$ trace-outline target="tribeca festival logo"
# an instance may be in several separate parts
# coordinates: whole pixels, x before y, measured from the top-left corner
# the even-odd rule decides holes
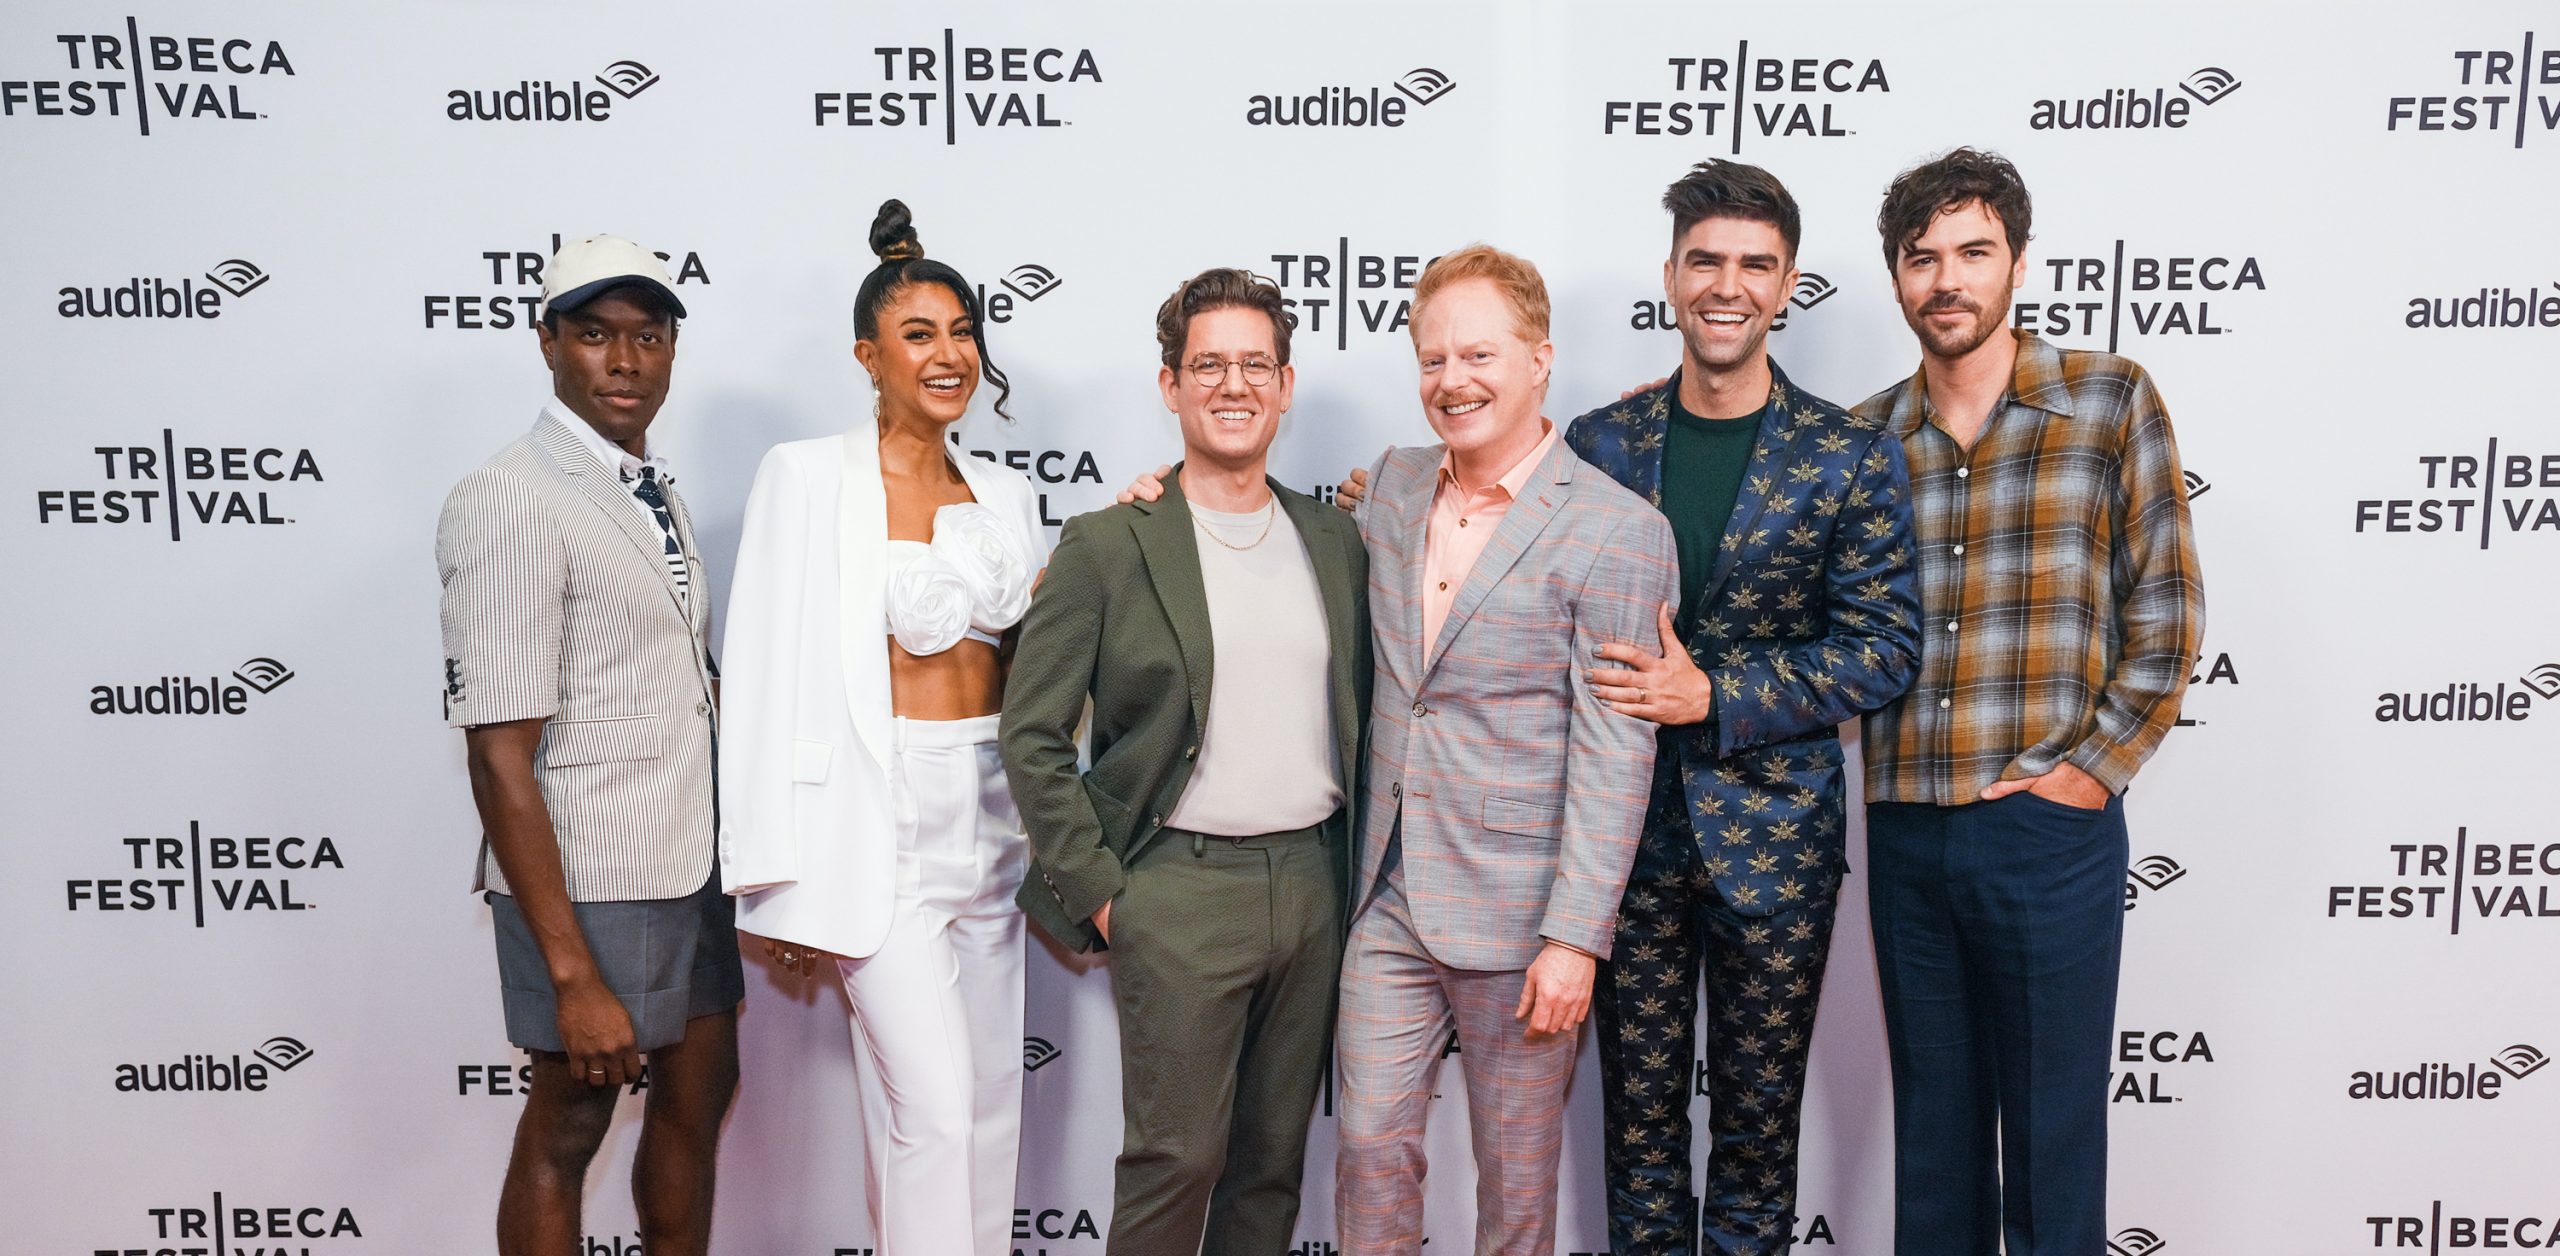
[[[1073,124],[1063,111],[1079,85],[1102,83],[1102,73],[1092,48],[987,47],[960,44],[953,29],[945,28],[939,45],[874,46],[858,64],[877,58],[879,88],[814,91],[812,125],[940,131],[946,146],[957,144],[962,130],[1055,128]]]
[[[1091,449],[1008,449],[971,449],[966,452],[981,459],[1007,467],[1033,479],[1038,486],[1040,521],[1046,527],[1060,527],[1074,511],[1063,511],[1051,503],[1051,487],[1081,483],[1102,484],[1103,478]]]
[[[2329,919],[2423,921],[2459,937],[2467,924],[2493,922],[2502,929],[2518,917],[2530,921],[2560,918],[2560,842],[2472,842],[2466,826],[2457,828],[2451,842],[2396,842],[2386,845],[2382,879],[2362,884],[2332,884],[2326,888],[2326,914]]]
[[[2375,1249],[2414,1250],[2434,1255],[2442,1251],[2470,1249],[2545,1248],[2560,1245],[2560,1216],[2502,1215],[2489,1216],[2447,1215],[2445,1202],[2437,1200],[2424,1215],[2368,1216],[2362,1219],[2371,1229],[2372,1245]]]
[[[1049,1243],[1063,1244],[1077,1240],[1092,1240],[1098,1250],[1103,1235],[1090,1209],[1081,1207],[1019,1207],[1014,1210],[1011,1236],[1015,1244],[1015,1256],[1049,1256]],[[1068,1251],[1082,1250],[1081,1247],[1064,1247]]]
[[[2242,86],[2238,76],[2222,67],[2208,66],[2197,70],[2173,87],[2109,87],[2092,97],[2076,99],[2048,98],[2035,101],[2028,124],[2034,131],[2184,129],[2196,108],[2215,104]]]
[[[1795,1247],[1826,1246],[1839,1246],[1840,1242],[1835,1225],[1826,1213],[1815,1213],[1809,1217],[1801,1215],[1791,1216],[1786,1232]],[[1311,1242],[1290,1250],[1287,1256],[1340,1256],[1339,1250],[1330,1244],[1317,1244]],[[1702,1232],[1712,1221],[1707,1214],[1708,1200],[1698,1199],[1697,1204],[1697,1224]],[[1566,1256],[1612,1256],[1611,1252],[1604,1247],[1591,1250],[1571,1250]]]
[[[212,1053],[184,1054],[174,1061],[117,1064],[113,1071],[113,1087],[119,1093],[179,1093],[264,1092],[273,1077],[292,1070],[315,1054],[312,1048],[294,1037],[278,1036],[265,1040],[246,1057],[235,1051],[225,1056]]]
[[[545,250],[506,248],[479,251],[470,272],[476,277],[484,265],[492,291],[423,294],[423,328],[429,330],[522,330],[538,325],[542,311],[541,291],[546,264],[559,250],[565,237],[554,231]],[[655,253],[667,266],[676,287],[713,282],[698,251]]]
[[[2501,440],[2492,436],[2481,454],[2457,453],[2421,454],[2415,458],[2422,482],[2411,487],[2426,495],[2357,499],[2354,510],[2354,531],[2358,534],[2429,534],[2476,540],[2476,548],[2486,551],[2495,537],[2520,534],[2560,533],[2560,486],[2560,454],[2501,453]]]
[[[2560,697],[2560,663],[2544,663],[2513,680],[2452,682],[2431,690],[2387,691],[2377,695],[2374,720],[2384,723],[2441,723],[2522,722],[2530,717],[2536,697],[2547,701]]]
[[[620,59],[586,81],[573,77],[564,85],[550,80],[522,80],[510,87],[481,90],[457,88],[447,92],[446,117],[456,122],[609,122],[615,105],[633,99],[659,82],[661,78],[641,62]]]
[[[1411,316],[1411,290],[1434,255],[1359,252],[1347,237],[1338,237],[1332,249],[1301,253],[1274,253],[1268,256],[1277,272],[1274,280],[1283,293],[1293,334],[1293,352],[1315,343],[1306,337],[1331,338],[1334,349],[1347,349],[1355,331],[1365,335],[1403,335]]]
[[[261,1206],[246,1206],[221,1191],[213,1191],[210,1206],[188,1205],[153,1207],[143,1210],[150,1219],[152,1246],[130,1243],[103,1244],[94,1249],[103,1253],[141,1252],[228,1253],[238,1256],[317,1256],[321,1253],[353,1250],[351,1245],[336,1243],[313,1246],[313,1240],[363,1239],[363,1232],[351,1206],[261,1201]]]
[[[2112,1073],[2110,1087],[2110,1102],[2156,1105],[2183,1102],[2183,1096],[2169,1093],[2164,1083],[2164,1066],[2176,1067],[2192,1064],[2212,1064],[2217,1062],[2206,1034],[2200,1030],[2134,1030],[2119,1030],[2115,1062],[2126,1067]]]
[[[243,81],[296,73],[283,45],[273,39],[219,35],[143,35],[134,17],[123,18],[123,33],[62,32],[51,37],[65,59],[60,70],[72,77],[0,79],[0,118],[132,118],[141,136],[150,137],[156,124],[203,119],[250,121],[266,118],[243,98]]]
[[[1329,85],[1301,94],[1259,93],[1248,98],[1244,120],[1250,126],[1314,127],[1402,127],[1411,109],[1430,105],[1457,87],[1453,77],[1433,67],[1416,67],[1387,86],[1361,87]]]
[[[1892,91],[1883,60],[1871,57],[1754,57],[1749,40],[1738,40],[1734,56],[1674,56],[1666,59],[1668,97],[1649,100],[1610,100],[1602,102],[1603,135],[1725,137],[1730,155],[1740,155],[1746,134],[1755,139],[1836,138],[1854,135],[1835,112],[1842,99]]]
[[[202,821],[188,821],[186,836],[129,836],[116,839],[122,849],[106,876],[66,879],[66,910],[73,913],[158,913],[192,918],[193,927],[205,928],[211,913],[306,912],[316,906],[303,893],[322,870],[344,871],[345,864],[333,837],[208,835]]]
[[[2167,1246],[2166,1240],[2155,1231],[2140,1227],[2127,1227],[2110,1238],[2106,1248],[2107,1256],[2153,1256]]]
[[[150,681],[125,685],[103,684],[90,687],[88,709],[93,715],[241,715],[247,711],[250,693],[269,694],[295,676],[295,672],[273,658],[251,658],[232,671],[230,677],[159,676]]]
[[[2104,335],[2106,350],[2115,353],[2126,336],[2211,336],[2229,334],[2233,328],[2218,319],[2213,303],[2227,293],[2267,290],[2262,268],[2255,256],[2149,256],[2129,253],[2127,242],[2119,238],[2106,256],[2052,256],[2040,261],[2050,281],[2049,300],[2017,300],[2012,307],[2012,327],[2049,337]],[[2039,266],[2031,261],[2031,283]]]
[[[213,319],[221,317],[224,297],[239,298],[264,285],[272,277],[250,261],[236,258],[223,261],[196,278],[129,277],[119,284],[89,286],[67,285],[58,290],[57,314],[65,319]]]
[[[2560,131],[2560,53],[2560,47],[2538,47],[2536,32],[2523,32],[2519,52],[2502,49],[2459,49],[2452,51],[2454,91],[2388,97],[2385,132],[2471,132],[2511,139],[2511,148],[2523,149],[2528,133]]]
[[[1801,272],[1787,302],[1781,305],[1770,325],[1770,331],[1784,330],[1796,312],[1809,311],[1837,293],[1837,286],[1817,272]],[[1666,299],[1656,298],[1633,300],[1629,327],[1635,331],[1677,330],[1677,317]]]
[[[2351,1100],[2390,1100],[2493,1101],[2501,1097],[2509,1082],[2525,1079],[2549,1065],[2549,1055],[2531,1044],[2516,1043],[2479,1062],[2423,1061],[2410,1068],[2351,1072],[2346,1093]]]
[[[530,1094],[534,1084],[534,1067],[532,1054],[517,1047],[517,1061],[465,1063],[456,1065],[456,1096],[463,1097],[522,1098]],[[648,1088],[649,1065],[644,1056],[640,1071],[624,1084],[624,1099],[642,1095]]]
[[[2175,726],[2181,728],[2205,726],[2210,722],[2195,715],[2189,703],[2195,702],[2198,689],[2227,684],[2237,686],[2240,682],[2231,653],[2219,652],[2209,660],[2200,654],[2190,677],[2189,687]],[[2208,491],[2211,486],[2191,471],[2183,473],[2190,501]]]
[[[178,445],[172,429],[162,429],[158,445],[92,447],[90,452],[100,459],[101,478],[94,486],[37,489],[38,524],[109,525],[136,524],[166,529],[172,541],[183,540],[189,526],[282,526],[296,521],[278,513],[275,486],[323,482],[322,470],[309,448]]]
[[[2124,910],[2129,913],[2136,908],[2139,898],[2146,892],[2158,892],[2187,875],[2187,870],[2171,857],[2163,855],[2151,855],[2129,863],[2124,893]]]

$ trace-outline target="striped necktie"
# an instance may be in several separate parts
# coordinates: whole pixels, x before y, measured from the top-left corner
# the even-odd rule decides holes
[[[659,527],[664,547],[664,558],[679,596],[689,602],[690,585],[689,570],[678,542],[675,525],[655,467],[644,463],[640,465],[636,476],[628,467],[622,471],[621,479],[632,486],[633,495],[647,508]]]

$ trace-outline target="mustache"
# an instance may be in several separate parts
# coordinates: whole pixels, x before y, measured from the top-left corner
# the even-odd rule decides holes
[[[1980,312],[1980,304],[1961,293],[1942,293],[1932,299],[1920,309],[1920,313],[1927,314],[1942,312]]]

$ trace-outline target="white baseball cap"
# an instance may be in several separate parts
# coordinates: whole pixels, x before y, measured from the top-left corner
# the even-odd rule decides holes
[[[686,311],[660,258],[632,241],[613,235],[594,235],[563,244],[546,268],[543,298],[547,308],[573,311],[612,288],[632,282],[653,288],[669,302],[677,318],[686,317]]]

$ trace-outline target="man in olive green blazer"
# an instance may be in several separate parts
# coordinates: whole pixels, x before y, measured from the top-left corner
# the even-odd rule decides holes
[[[1185,459],[1157,502],[1121,504],[1068,521],[1024,621],[1007,688],[1000,744],[1035,859],[1018,900],[1043,930],[1075,949],[1109,948],[1122,1041],[1125,1128],[1108,1249],[1116,1256],[1277,1253],[1291,1246],[1310,1113],[1328,1052],[1342,945],[1350,834],[1371,668],[1365,549],[1349,518],[1267,478],[1263,464],[1293,387],[1285,310],[1277,287],[1240,270],[1211,270],[1183,284],[1159,311],[1160,387],[1184,434]],[[1091,698],[1091,770],[1079,772],[1075,733]]]

